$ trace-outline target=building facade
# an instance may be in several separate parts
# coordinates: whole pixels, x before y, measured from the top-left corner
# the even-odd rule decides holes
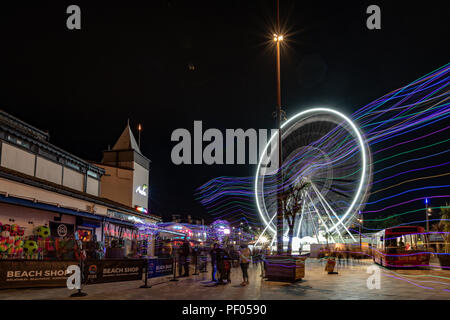
[[[46,239],[65,239],[74,238],[89,242],[102,242],[108,254],[108,248],[112,246],[119,246],[123,255],[134,254],[137,246],[135,242],[142,240],[143,236],[136,224],[155,224],[161,221],[160,217],[138,211],[137,206],[147,207],[148,200],[141,200],[133,195],[134,184],[148,184],[148,165],[143,175],[140,167],[126,167],[132,177],[132,185],[123,186],[110,178],[110,166],[106,165],[102,166],[86,161],[50,143],[48,134],[0,110],[0,223],[2,231],[0,251],[4,258],[19,258],[20,248],[11,246],[11,237],[18,237],[41,244]],[[35,230],[45,230],[45,227],[51,234],[46,236],[38,233]],[[47,249],[41,249],[39,258],[43,258]],[[149,245],[147,255],[152,255],[153,247]],[[146,237],[147,243],[152,241],[151,237]],[[134,139],[130,130],[130,138]]]

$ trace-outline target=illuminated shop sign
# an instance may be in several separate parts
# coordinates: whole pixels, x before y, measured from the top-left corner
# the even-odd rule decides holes
[[[123,213],[108,209],[107,210],[107,216],[121,220],[128,221],[130,221],[138,223],[144,223],[144,221],[134,216],[125,214]]]
[[[107,216],[110,217],[122,220],[128,220],[128,215],[127,215],[123,213],[108,209],[107,210]]]
[[[141,185],[143,186],[139,186],[137,187],[135,192],[143,196],[147,196],[148,194],[148,186],[145,184]]]

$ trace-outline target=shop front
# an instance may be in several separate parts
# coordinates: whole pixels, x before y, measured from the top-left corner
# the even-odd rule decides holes
[[[141,258],[145,258],[154,255],[155,247],[155,243],[154,228],[150,228],[149,226],[154,225],[154,221],[142,217],[138,217],[133,215],[125,214],[116,210],[108,209],[107,212],[107,216],[120,222],[106,222],[104,225],[104,233],[105,245],[107,249],[106,257],[111,258],[118,257]]]
[[[67,270],[68,266],[75,265],[81,266],[90,283],[117,281],[140,280],[147,264],[146,255],[139,253],[139,242],[145,239],[146,235],[140,232],[133,222],[121,220],[110,217],[91,214],[17,198],[9,196],[6,203],[4,197],[0,203],[0,288],[14,288],[56,286],[65,286],[69,274]]]
[[[39,203],[29,200],[0,195],[0,259],[5,260],[69,260],[78,259],[75,253],[78,241],[88,258],[92,259],[115,258],[119,259],[126,258],[139,258],[147,255],[151,242],[151,236],[140,231],[128,214],[116,212],[116,216],[101,216],[47,204]],[[117,214],[121,215],[119,220]]]

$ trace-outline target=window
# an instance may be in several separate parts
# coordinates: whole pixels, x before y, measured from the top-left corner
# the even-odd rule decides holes
[[[94,178],[98,179],[98,174],[95,173],[95,172],[88,170],[87,172],[88,176],[90,176]]]
[[[11,142],[21,146],[28,149],[30,148],[30,144],[29,143],[22,140],[13,136],[9,135],[7,136],[7,140]]]
[[[377,248],[382,249],[383,249],[383,245],[384,237],[382,236],[381,235],[378,242],[377,240]]]
[[[40,148],[39,150],[39,154],[42,155],[48,159],[50,159],[56,162],[58,162],[58,160],[56,156],[49,153],[45,151]]]
[[[426,240],[425,235],[421,234],[417,234],[416,236],[415,234],[417,250],[425,250],[426,248]]]
[[[69,161],[66,161],[66,165],[69,167],[78,171],[80,171],[80,167],[77,165]]]

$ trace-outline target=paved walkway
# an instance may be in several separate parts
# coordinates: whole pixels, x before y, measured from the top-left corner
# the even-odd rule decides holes
[[[261,279],[259,266],[253,265],[249,268],[250,285],[243,287],[239,285],[242,280],[240,268],[232,268],[232,284],[217,286],[210,282],[210,272],[186,278],[182,278],[177,282],[169,282],[170,277],[150,279],[151,288],[139,288],[143,281],[135,281],[87,285],[82,289],[89,295],[82,298],[68,298],[72,292],[65,288],[48,288],[0,290],[0,299],[79,299],[98,300],[111,299],[126,300],[130,299],[143,300],[173,299],[178,300],[205,300],[210,299],[257,300],[272,299],[276,300],[307,299],[371,299],[391,300],[396,299],[441,299],[450,300],[450,278],[450,270],[395,270],[395,273],[376,266],[381,275],[380,289],[368,290],[367,285],[368,274],[366,269],[373,264],[371,260],[355,261],[337,266],[338,275],[328,275],[324,270],[325,262],[317,259],[307,259],[305,278],[301,281],[293,284],[287,283],[266,281]]]

